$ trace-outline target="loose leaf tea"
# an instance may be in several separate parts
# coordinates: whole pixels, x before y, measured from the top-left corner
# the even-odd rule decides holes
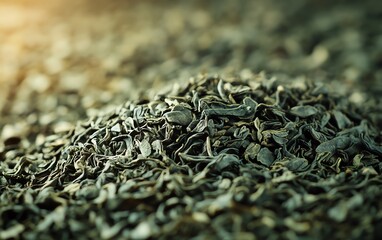
[[[249,79],[222,79],[218,77],[202,77],[191,80],[187,86],[169,94],[158,95],[153,99],[127,102],[111,111],[77,123],[76,127],[65,133],[49,136],[31,149],[23,149],[18,138],[6,139],[0,162],[0,238],[49,239],[123,239],[299,239],[345,239],[373,238],[381,235],[382,223],[382,160],[381,134],[356,107],[350,104],[346,98],[335,95],[310,82],[305,82],[303,87],[295,87],[287,83],[270,80],[262,75]]]

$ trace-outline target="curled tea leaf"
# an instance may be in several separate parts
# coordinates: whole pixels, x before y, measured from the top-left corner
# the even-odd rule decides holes
[[[290,170],[293,171],[305,171],[309,164],[308,160],[307,160],[303,158],[299,158],[295,157],[297,158],[292,158],[288,160],[285,166]]]
[[[16,224],[4,230],[0,230],[0,239],[5,239],[3,240],[9,239],[13,239],[17,238],[20,234],[21,233],[25,230],[25,226],[21,224]]]
[[[244,154],[244,158],[248,161],[251,161],[255,160],[257,155],[260,150],[261,146],[258,144],[250,143],[247,147]]]
[[[214,169],[220,172],[228,168],[230,168],[232,169],[236,167],[240,164],[240,161],[236,155],[230,154],[225,154],[223,155],[222,155],[217,159],[215,164],[214,165]]]
[[[175,124],[180,124],[178,125],[186,126],[190,124],[193,119],[192,117],[192,113],[189,109],[183,108],[181,109],[172,111],[164,114],[164,116],[168,122]]]
[[[297,106],[293,107],[290,109],[290,113],[299,117],[306,118],[317,114],[318,112],[317,108],[316,108],[312,106],[306,105],[308,106]]]

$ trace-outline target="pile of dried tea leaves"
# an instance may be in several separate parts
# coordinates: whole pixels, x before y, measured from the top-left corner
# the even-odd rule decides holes
[[[247,79],[222,79],[217,76],[199,76],[184,87],[157,96],[153,99],[128,102],[110,112],[101,114],[79,123],[70,131],[38,139],[30,146],[24,147],[20,138],[6,138],[0,157],[0,239],[22,238],[27,239],[114,239],[323,239],[345,239],[376,238],[382,235],[382,161],[381,132],[366,119],[367,107],[360,109],[349,103],[347,98],[335,95],[315,82],[279,82],[260,74]]]

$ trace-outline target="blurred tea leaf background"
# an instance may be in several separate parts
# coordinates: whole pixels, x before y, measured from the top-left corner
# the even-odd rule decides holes
[[[188,1],[78,0],[74,1],[54,0],[0,0],[0,132],[2,138],[17,135],[32,137],[39,133],[48,134],[71,126],[78,120],[96,113],[101,109],[146,95],[150,96],[163,87],[186,82],[190,77],[200,73],[208,73],[232,76],[239,74],[249,74],[264,71],[281,79],[297,79],[308,78],[324,82],[342,94],[348,94],[350,100],[358,104],[368,104],[376,106],[369,111],[373,121],[380,125],[381,116],[378,95],[382,93],[382,8],[375,7],[378,1],[326,1],[312,0],[280,1],[273,0],[239,1]]]

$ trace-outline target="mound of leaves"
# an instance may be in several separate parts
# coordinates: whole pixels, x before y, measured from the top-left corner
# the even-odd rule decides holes
[[[247,80],[235,79],[224,80],[218,77],[202,77],[191,81],[186,87],[159,95],[155,99],[128,102],[109,113],[104,113],[77,124],[76,128],[64,134],[55,134],[38,141],[29,148],[21,147],[17,138],[6,139],[4,149],[0,155],[0,239],[52,239],[140,239],[279,239],[313,238],[318,239],[353,239],[382,236],[382,152],[380,132],[368,122],[365,109],[359,110],[344,97],[336,96],[321,86],[310,82],[296,84],[280,83],[260,75]]]

